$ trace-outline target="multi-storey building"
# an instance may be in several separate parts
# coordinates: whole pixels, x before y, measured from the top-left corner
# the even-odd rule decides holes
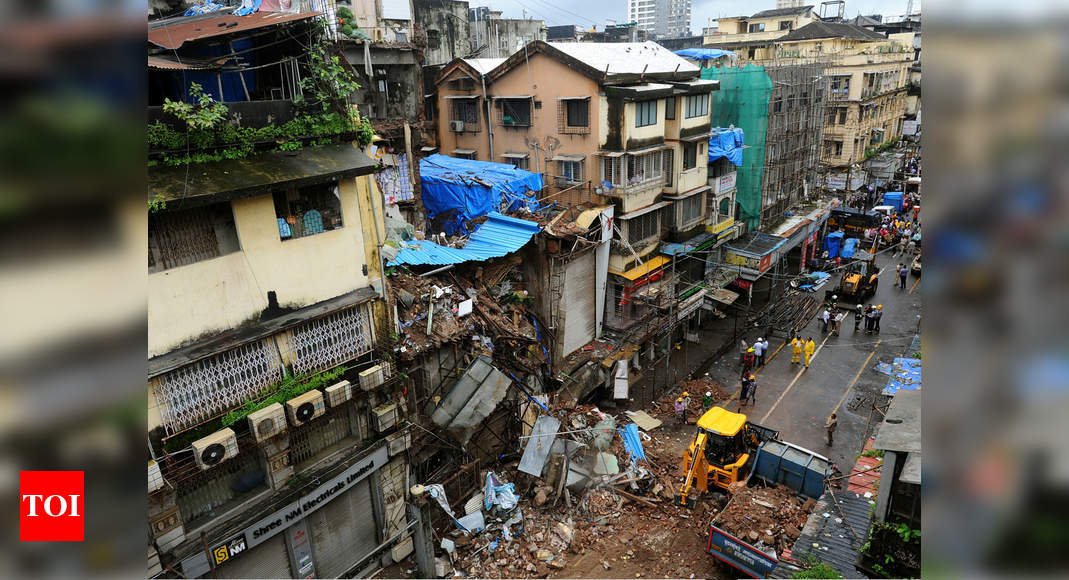
[[[710,94],[719,83],[697,79],[699,69],[655,43],[533,43],[481,76],[475,63],[459,61],[446,66],[437,80],[440,113],[439,144],[442,154],[505,162],[542,174],[563,186],[588,183],[615,204],[614,239],[608,265],[610,275],[606,324],[611,328],[628,327],[643,315],[642,301],[630,299],[632,292],[649,291],[658,285],[668,260],[656,252],[668,230],[685,237],[703,229],[707,220],[707,150],[710,133]]]
[[[543,20],[529,19],[509,19],[501,17],[502,12],[489,10],[481,7],[470,11],[471,56],[481,58],[504,58],[521,49],[527,44],[536,40],[546,40],[547,28]]]
[[[636,22],[639,27],[657,38],[673,38],[690,35],[691,6],[692,0],[628,0],[628,17],[631,22]]]
[[[706,34],[703,46],[739,51],[740,57],[753,59],[757,49],[771,46],[772,42],[785,36],[790,32],[819,19],[810,4],[794,7],[781,7],[756,13],[751,16],[742,16],[719,18],[716,33]]]

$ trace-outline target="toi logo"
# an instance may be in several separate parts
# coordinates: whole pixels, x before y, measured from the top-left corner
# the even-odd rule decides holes
[[[21,471],[20,476],[20,541],[84,541],[84,471]]]

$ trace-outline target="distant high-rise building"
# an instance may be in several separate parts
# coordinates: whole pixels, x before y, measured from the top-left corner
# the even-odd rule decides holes
[[[796,8],[804,6],[804,0],[776,0],[776,9],[792,8]]]
[[[640,28],[659,38],[675,38],[690,35],[691,0],[628,0],[628,16],[629,20],[637,23]]]

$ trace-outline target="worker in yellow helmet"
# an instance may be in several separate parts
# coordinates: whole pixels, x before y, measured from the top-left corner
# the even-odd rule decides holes
[[[880,328],[880,321],[882,317],[882,303],[876,307],[874,322],[874,331],[879,334]]]
[[[791,339],[792,355],[791,364],[800,364],[803,351],[803,342],[797,335]]]
[[[689,410],[691,399],[689,394],[686,390],[682,394],[683,403],[685,409]]]
[[[675,413],[677,424],[684,424],[686,417],[686,408],[683,402],[683,397],[678,397],[674,405]]]

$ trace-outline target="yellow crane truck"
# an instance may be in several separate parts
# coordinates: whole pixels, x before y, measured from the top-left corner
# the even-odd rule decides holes
[[[779,435],[777,431],[749,422],[744,414],[731,412],[721,407],[712,407],[698,420],[696,436],[683,456],[682,469],[684,481],[674,501],[678,504],[692,509],[696,503],[697,492],[707,492],[712,485],[727,490],[730,484],[745,480],[751,468],[753,457],[760,445],[766,441],[777,439]]]

